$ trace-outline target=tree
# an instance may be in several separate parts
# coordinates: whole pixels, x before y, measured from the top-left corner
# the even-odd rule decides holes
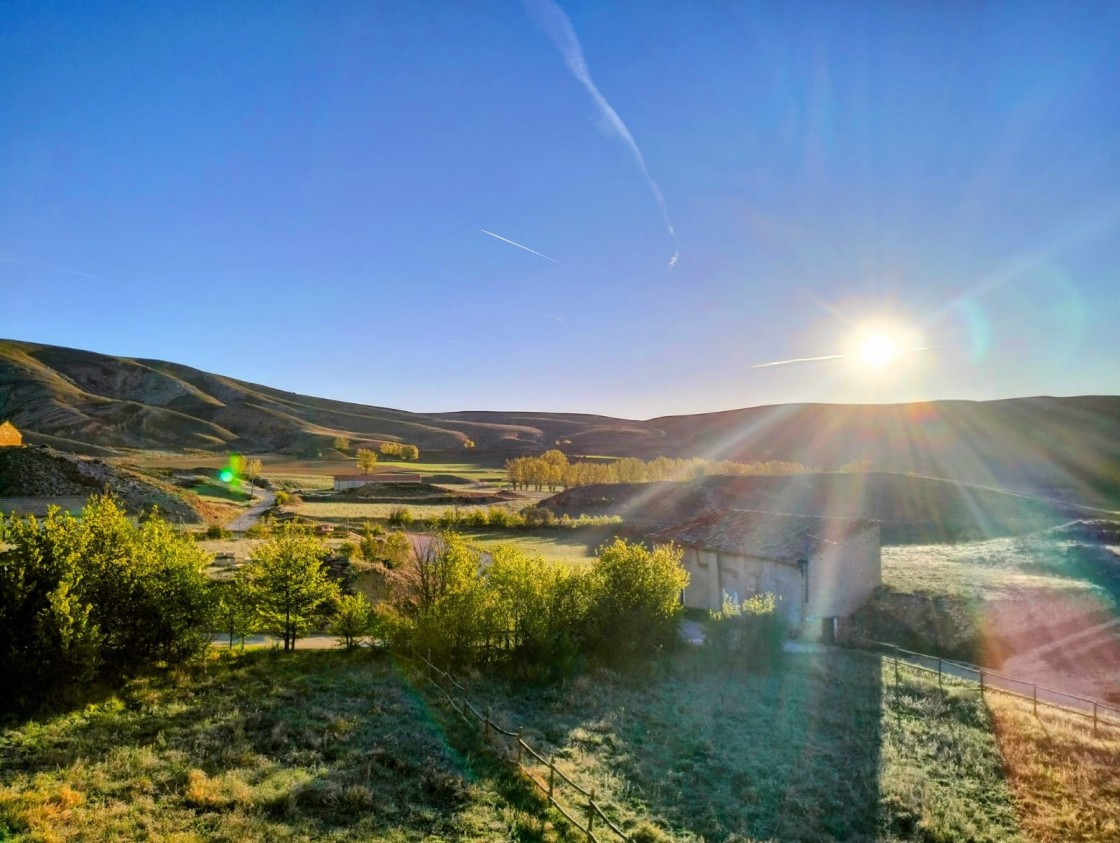
[[[251,487],[260,475],[263,468],[262,460],[258,458],[244,458],[242,462],[242,475],[249,483]]]
[[[372,629],[374,620],[373,608],[363,594],[342,595],[338,600],[331,626],[331,632],[339,638],[341,643],[349,650],[357,646],[359,640],[369,634]]]
[[[372,471],[378,460],[378,453],[370,449],[359,449],[356,455],[359,468],[363,473],[368,473]]]
[[[402,567],[412,554],[412,545],[405,533],[397,531],[393,531],[386,536],[381,551],[386,567],[393,569]]]
[[[474,441],[468,438],[464,440],[463,445],[464,449],[473,450],[476,446]]]
[[[294,649],[297,638],[306,632],[338,593],[338,586],[329,579],[324,564],[328,551],[323,542],[306,530],[287,524],[284,528],[256,547],[242,570],[248,590],[264,627],[283,639],[285,652]]]
[[[349,451],[351,445],[349,437],[344,436],[337,436],[333,441],[333,447],[337,450],[344,453]]]
[[[243,649],[246,636],[252,632],[257,621],[257,614],[245,575],[240,572],[233,580],[213,584],[216,592],[215,607],[215,627],[228,637],[229,649],[233,648],[235,639],[239,639]]]
[[[153,517],[136,526],[116,501],[105,495],[91,498],[79,519],[53,508],[46,519],[14,518],[6,528],[7,549],[0,551],[0,672],[8,700],[32,704],[48,693],[71,693],[99,675],[114,679],[155,662],[180,662],[203,651],[208,646],[212,607],[211,595],[203,569],[210,558],[189,539],[175,533],[168,523]]]
[[[656,646],[672,644],[676,639],[677,623],[681,610],[680,595],[688,582],[688,574],[681,564],[681,549],[669,546],[660,546],[652,551],[639,544],[618,539],[599,549],[599,555],[590,572],[591,600],[588,622],[588,631],[594,651],[608,660],[624,661],[642,654]]]
[[[407,461],[415,461],[419,460],[420,454],[419,448],[414,445],[402,445],[400,449],[400,459]]]

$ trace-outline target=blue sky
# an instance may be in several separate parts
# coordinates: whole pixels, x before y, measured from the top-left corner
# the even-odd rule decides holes
[[[0,3],[0,336],[132,356],[161,358],[300,392],[411,410],[534,409],[644,417],[796,401],[870,402],[1118,392],[1120,377],[1120,5],[1085,3],[674,3],[538,2],[76,4]],[[849,353],[869,332],[887,333],[905,350],[881,369],[852,356],[756,369],[758,363]],[[557,264],[486,235],[483,228],[550,256]],[[578,75],[572,49],[580,49],[593,89]]]

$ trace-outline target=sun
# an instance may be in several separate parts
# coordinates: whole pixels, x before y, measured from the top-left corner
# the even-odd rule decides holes
[[[885,334],[877,333],[866,336],[861,342],[856,356],[860,362],[869,367],[876,369],[884,369],[896,358],[899,352],[899,346],[893,338]]]

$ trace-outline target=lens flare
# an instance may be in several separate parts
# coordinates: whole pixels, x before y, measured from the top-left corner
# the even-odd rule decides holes
[[[896,358],[899,352],[898,343],[892,338],[884,334],[872,334],[865,338],[860,344],[857,357],[862,363],[873,368],[880,369],[884,368]]]
[[[219,478],[222,482],[226,483],[230,483],[234,478],[234,473],[229,469],[223,469],[219,474]]]

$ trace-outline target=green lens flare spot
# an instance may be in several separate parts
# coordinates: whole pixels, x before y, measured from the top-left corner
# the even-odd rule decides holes
[[[228,483],[232,481],[234,476],[232,471],[225,469],[220,472],[219,477],[222,482]]]

